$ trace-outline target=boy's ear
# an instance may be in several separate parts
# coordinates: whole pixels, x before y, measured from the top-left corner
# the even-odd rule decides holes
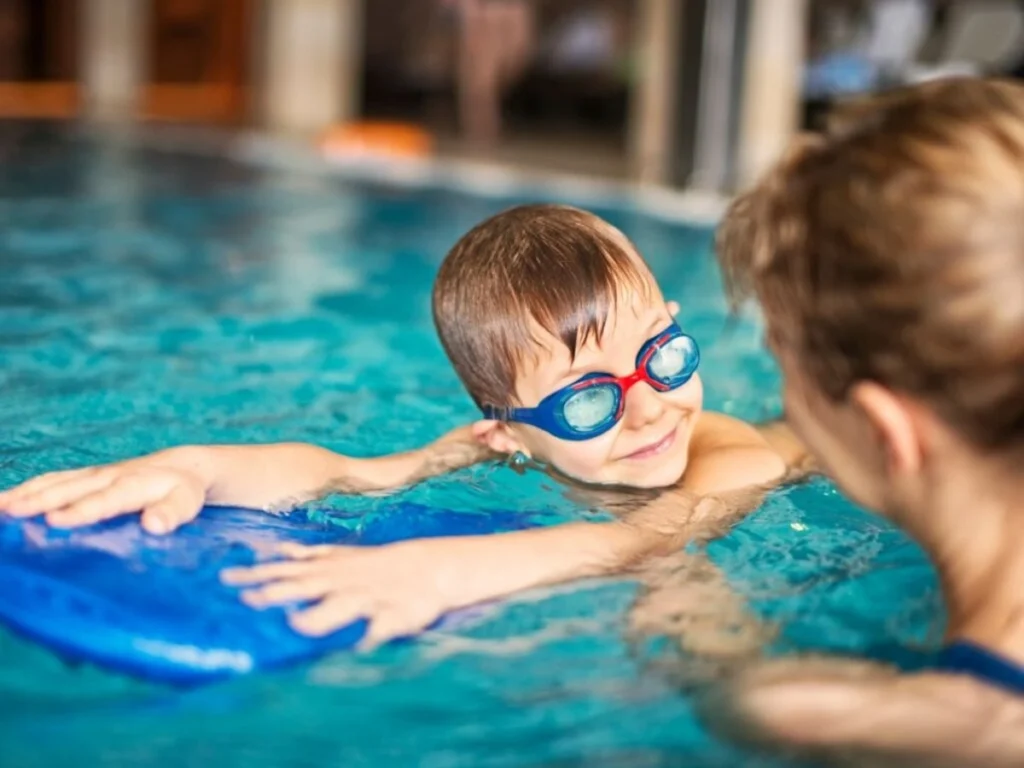
[[[519,451],[526,453],[523,446],[507,423],[495,420],[479,420],[472,425],[472,433],[474,438],[494,452],[509,456]]]
[[[680,306],[678,302],[674,301],[668,301],[666,306],[667,306],[668,311],[672,317],[676,316],[680,310]]]

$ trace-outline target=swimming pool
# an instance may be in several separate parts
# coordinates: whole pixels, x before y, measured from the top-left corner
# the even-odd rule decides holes
[[[411,447],[476,416],[433,335],[428,303],[432,277],[447,248],[472,224],[522,198],[481,197],[447,189],[348,180],[284,164],[272,166],[38,128],[1,126],[0,136],[0,487],[48,470],[123,458],[175,443],[306,440],[361,456]],[[711,741],[697,725],[667,650],[623,638],[636,587],[629,581],[609,580],[536,593],[483,612],[477,620],[368,655],[339,654],[301,668],[249,677],[193,691],[169,690],[70,663],[0,629],[0,761],[3,765],[266,766],[776,765]],[[895,530],[852,507],[822,482],[778,495],[711,549],[714,560],[761,615],[780,625],[770,650],[847,650],[890,659],[901,645],[928,641],[940,621],[936,580],[920,551]],[[645,254],[668,295],[682,303],[681,323],[703,344],[707,405],[755,420],[779,413],[778,375],[751,321],[730,326],[709,249],[710,232],[608,204],[588,206],[623,229]],[[422,485],[406,494],[416,500],[461,509],[550,509],[565,520],[584,515],[542,476],[487,466]],[[335,499],[339,513],[372,513],[376,501]]]

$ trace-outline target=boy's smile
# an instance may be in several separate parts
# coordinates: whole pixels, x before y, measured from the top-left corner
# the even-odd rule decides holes
[[[669,449],[674,442],[676,437],[677,428],[673,428],[661,439],[651,444],[641,448],[625,457],[626,460],[642,460],[659,455]]]

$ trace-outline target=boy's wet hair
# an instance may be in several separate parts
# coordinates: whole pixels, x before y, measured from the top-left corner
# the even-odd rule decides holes
[[[433,311],[436,329],[451,362],[477,406],[515,406],[517,373],[538,347],[537,325],[561,341],[573,355],[592,338],[599,338],[615,305],[633,292],[643,295],[650,292],[654,280],[631,244],[616,228],[590,213],[571,207],[547,204],[518,206],[483,221],[459,240],[443,262],[433,288]]]
[[[962,435],[987,448],[1024,447],[1024,87],[1009,82],[955,79],[899,91],[838,114],[824,135],[803,139],[754,189],[735,200],[719,232],[718,253],[734,302],[754,292],[764,308],[769,329],[786,349],[795,350],[801,368],[827,396],[840,401],[856,381],[874,381],[924,400]]]

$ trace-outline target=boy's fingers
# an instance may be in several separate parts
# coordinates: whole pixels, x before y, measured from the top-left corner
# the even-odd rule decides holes
[[[134,477],[121,477],[106,488],[91,494],[59,510],[47,514],[47,522],[55,527],[73,527],[91,524],[120,515],[138,511],[152,500],[152,493],[145,483]]]
[[[221,573],[222,582],[229,585],[239,586],[299,577],[308,573],[311,567],[311,562],[299,560],[290,560],[263,564],[255,566],[225,569]]]
[[[191,521],[198,515],[202,507],[203,498],[195,498],[184,487],[176,487],[166,496],[162,499],[146,506],[142,511],[141,524],[146,531],[152,534],[163,534],[170,533],[183,524]]]
[[[3,511],[10,512],[9,506],[20,501],[55,484],[61,483],[96,471],[96,468],[85,468],[73,470],[47,473],[40,475],[12,488],[0,493],[0,507]]]
[[[412,635],[426,626],[430,620],[415,615],[405,614],[395,610],[385,610],[375,615],[366,634],[359,644],[359,649],[366,651],[372,650],[385,643],[400,637]]]
[[[289,622],[293,629],[303,634],[320,637],[354,622],[361,618],[371,618],[372,603],[367,595],[352,592],[332,595],[313,607],[290,615]]]
[[[116,479],[110,473],[95,471],[54,480],[52,484],[25,495],[21,495],[10,502],[8,511],[13,517],[28,516],[59,510],[85,497],[109,487]]]
[[[319,576],[307,576],[273,582],[259,588],[246,591],[242,596],[243,602],[254,607],[260,607],[321,598],[325,596],[332,588],[330,579]]]
[[[278,552],[287,557],[298,560],[307,560],[338,553],[341,548],[335,545],[322,545],[310,546],[293,543],[284,543],[278,548]]]

